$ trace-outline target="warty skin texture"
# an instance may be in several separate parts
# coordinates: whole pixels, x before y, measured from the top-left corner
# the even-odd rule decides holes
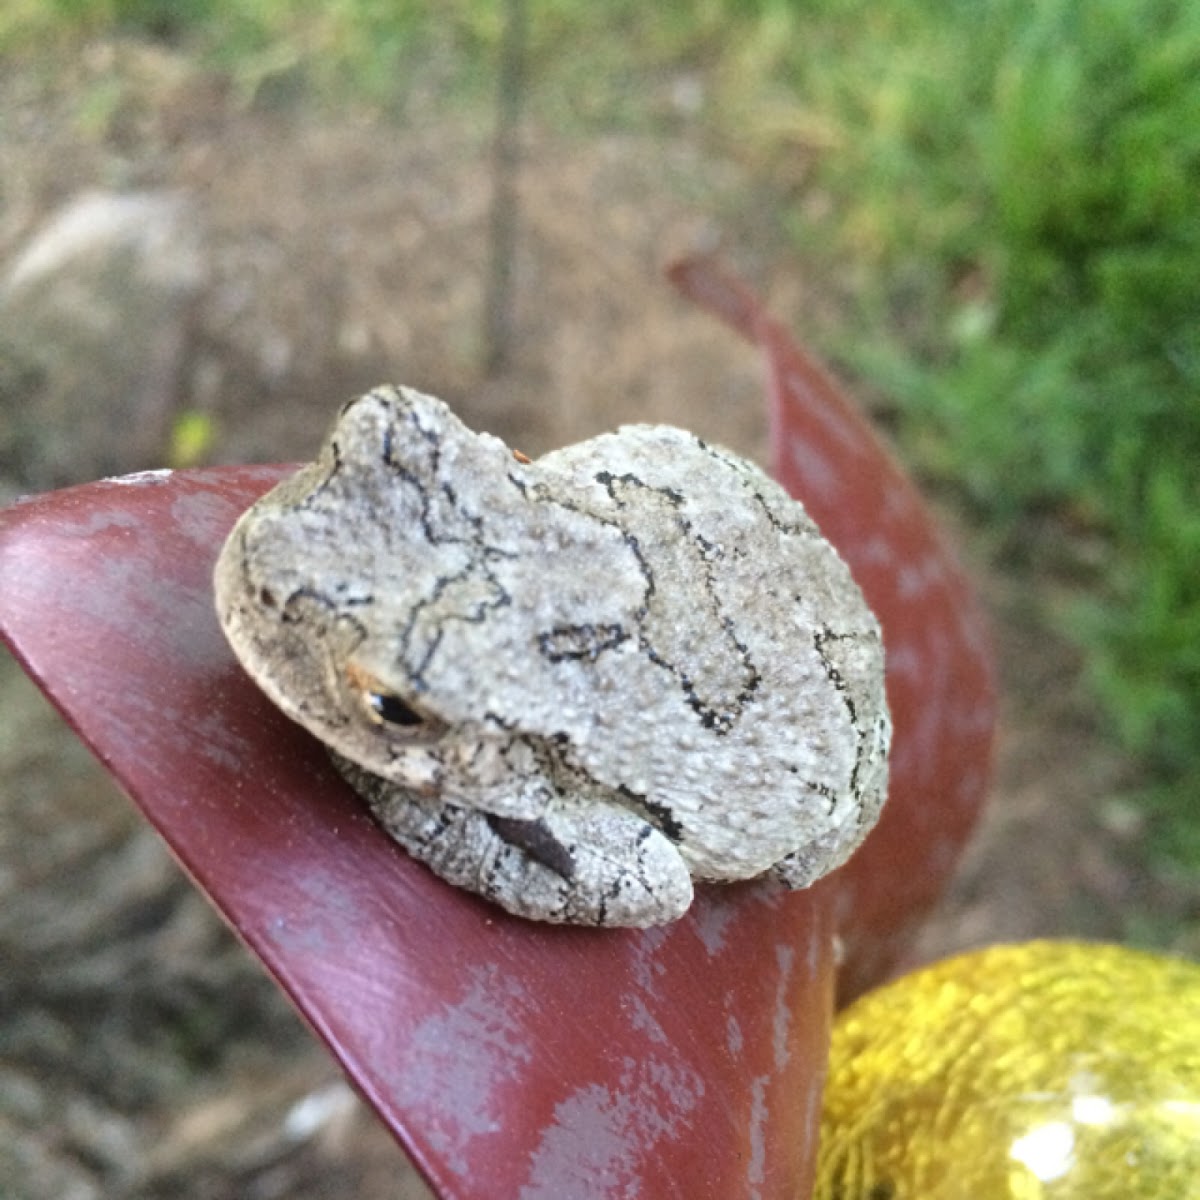
[[[800,506],[754,466],[677,428],[633,425],[526,462],[497,438],[467,430],[442,402],[409,389],[384,387],[346,405],[316,461],[270,492],[241,518],[222,551],[215,575],[218,615],[238,658],[273,701],[328,745],[386,830],[439,874],[525,917],[603,925],[651,925],[677,918],[690,904],[693,880],[734,881],[772,873],[790,887],[804,887],[845,860],[872,826],[885,799],[889,734],[879,627],[841,560]]]

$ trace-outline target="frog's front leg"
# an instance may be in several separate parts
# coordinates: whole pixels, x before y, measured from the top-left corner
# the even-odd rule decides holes
[[[534,820],[501,817],[439,800],[429,802],[338,757],[338,768],[367,803],[387,833],[449,883],[472,890],[518,916],[552,922],[643,928],[672,921],[687,911],[693,896],[691,877],[684,861],[669,839],[642,818],[615,805],[558,803]]]

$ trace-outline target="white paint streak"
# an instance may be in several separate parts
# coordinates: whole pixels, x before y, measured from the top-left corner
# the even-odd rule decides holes
[[[789,996],[796,957],[796,951],[792,946],[780,945],[776,947],[776,960],[779,971],[779,976],[773,1020],[773,1051],[776,1070],[782,1071],[790,1060],[789,1039],[791,1020],[791,1010],[789,1002]]]
[[[736,1058],[741,1055],[744,1047],[744,1035],[740,1025],[734,1015],[730,1014],[727,1018],[726,1029],[726,1045],[731,1056]]]
[[[644,1034],[650,1042],[657,1044],[665,1044],[668,1040],[667,1034],[652,1012],[644,999],[640,996],[623,999],[622,1004],[627,1009],[631,1028]]]
[[[519,985],[500,976],[494,967],[478,969],[464,996],[419,1022],[403,1059],[403,1071],[390,1082],[401,1106],[417,1114],[432,1148],[452,1171],[464,1178],[470,1171],[469,1145],[478,1137],[504,1134],[505,1112],[491,1097],[496,1085],[506,1083],[520,1064],[529,1062],[534,1050],[517,1034],[521,1022],[508,1019],[505,1006],[523,999]]]
[[[788,448],[789,456],[793,467],[803,480],[806,488],[813,494],[829,499],[838,495],[843,491],[843,482],[837,471],[825,456],[801,439],[793,439]]]
[[[727,929],[736,916],[737,908],[723,897],[715,897],[710,894],[704,894],[694,905],[693,911],[695,918],[693,924],[696,933],[710,958],[715,958],[725,947]]]
[[[689,1117],[704,1094],[704,1081],[697,1072],[659,1058],[636,1060],[628,1058],[624,1060],[620,1082],[614,1090],[598,1084],[582,1085],[556,1107],[553,1119],[532,1157],[530,1174],[518,1200],[558,1200],[578,1196],[608,1200],[636,1200],[643,1195],[640,1182],[647,1161],[661,1142],[689,1137]]]
[[[786,377],[786,388],[791,397],[807,416],[816,421],[847,454],[857,458],[863,456],[866,448],[866,441],[856,423],[852,421],[841,407],[824,402],[815,397],[807,381],[793,373],[789,372]]]
[[[751,1088],[752,1101],[749,1133],[750,1139],[750,1156],[747,1168],[747,1181],[751,1200],[762,1200],[761,1185],[765,1178],[766,1154],[766,1131],[769,1113],[766,1097],[766,1093],[769,1080],[767,1076],[759,1076],[753,1080]]]

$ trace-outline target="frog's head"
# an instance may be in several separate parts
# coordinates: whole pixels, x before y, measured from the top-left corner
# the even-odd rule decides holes
[[[520,496],[505,476],[519,465],[502,441],[468,431],[440,401],[415,392],[384,387],[344,407],[317,460],[267,494],[241,517],[223,548],[215,570],[216,608],[226,635],[245,669],[280,708],[335,750],[367,770],[422,792],[435,791],[445,770],[469,757],[489,757],[479,746],[503,731],[487,720],[476,687],[464,676],[485,657],[470,645],[481,629],[480,615],[508,600],[479,564],[481,553],[473,511],[506,503],[496,492]],[[427,668],[436,650],[439,663],[459,663],[461,680]]]

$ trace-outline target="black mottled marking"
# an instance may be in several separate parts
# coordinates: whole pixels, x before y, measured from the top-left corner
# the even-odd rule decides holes
[[[483,720],[493,725],[497,728],[507,733],[513,733],[517,731],[518,727],[516,722],[497,713],[489,709],[483,713]]]
[[[679,843],[684,835],[684,828],[674,816],[670,808],[660,803],[644,798],[641,802],[641,806],[650,818],[650,822],[664,834],[672,842]]]
[[[628,639],[628,635],[620,624],[604,624],[583,623],[574,625],[559,625],[538,635],[538,643],[542,654],[552,663],[573,660],[595,661],[600,654],[618,646]]]
[[[860,728],[856,706],[846,682],[834,662],[827,656],[826,648],[831,641],[856,641],[860,636],[856,634],[837,634],[826,627],[814,632],[814,646],[827,676],[841,697],[856,736],[857,748],[849,785],[851,794],[857,797],[859,793],[858,779],[864,756],[867,730]]]
[[[827,804],[827,814],[831,815],[836,809],[840,798],[837,792],[827,785],[810,780],[803,780],[806,789],[823,798]]]
[[[296,607],[299,601],[308,600],[319,607],[328,610],[334,617],[340,614],[340,605],[319,589],[303,586],[291,592],[281,607],[281,621],[285,624],[294,624],[304,619],[303,614],[296,611]],[[367,630],[356,622],[350,621],[364,638]]]
[[[683,503],[685,497],[675,489],[667,487],[655,487],[646,483],[636,475],[628,472],[616,477],[611,472],[600,471],[593,478],[605,488],[614,504],[623,509],[628,503],[616,494],[617,484],[645,489],[663,497],[677,507]]]
[[[638,647],[648,660],[672,676],[703,727],[719,735],[730,733],[745,704],[753,698],[762,680],[746,646],[736,636],[734,619],[723,610],[717,594],[713,565],[719,558],[712,543],[704,541],[681,513],[676,518],[681,543],[691,548],[698,571],[698,579],[707,594],[712,618],[720,628],[732,653],[741,659],[743,679],[735,694],[707,698],[683,665],[673,660],[656,641],[653,624],[670,602],[659,595],[652,552],[647,551],[637,534],[622,522],[589,504],[582,496],[577,501],[553,494],[545,484],[530,485],[510,474],[509,478],[527,500],[553,504],[615,529],[631,552],[646,586],[641,603],[633,614],[637,629],[628,636],[637,638]],[[621,488],[639,488],[658,496],[678,510],[686,498],[674,488],[652,486],[632,473],[616,474],[600,470],[592,478],[604,487],[614,507],[628,512],[630,503],[620,494]]]
[[[770,525],[779,533],[790,536],[811,540],[825,540],[814,522],[805,514],[804,519],[798,522],[783,521],[769,505],[761,492],[755,490],[751,493]]]
[[[406,410],[399,414],[431,450],[427,470],[418,473],[398,458],[392,423],[385,429],[381,453],[382,461],[393,474],[416,491],[420,505],[418,519],[425,541],[432,546],[461,545],[469,547],[472,553],[461,571],[437,577],[430,593],[414,602],[397,637],[402,648],[400,659],[408,663],[414,656],[412,645],[422,613],[437,602],[454,584],[481,577],[493,588],[491,599],[477,601],[470,611],[447,615],[445,619],[477,624],[485,620],[491,611],[511,605],[512,598],[499,582],[489,565],[498,559],[515,557],[512,553],[486,543],[483,517],[463,507],[452,484],[440,478],[442,447],[438,432],[422,426],[414,412]],[[443,640],[443,631],[439,628],[433,633],[417,661],[405,668],[415,686],[425,688],[424,676]],[[433,489],[444,497],[454,515],[461,521],[465,530],[453,531],[434,510]]]
[[[543,819],[522,819],[486,814],[487,822],[501,839],[518,848],[565,880],[570,881],[575,875],[575,864],[569,848],[559,841]]]
[[[672,842],[679,843],[686,832],[669,807],[629,788],[627,785],[621,784],[616,789],[628,807],[645,818],[648,824],[659,830]],[[642,840],[649,836],[649,830],[643,831]]]
[[[802,538],[823,540],[821,533],[807,513],[797,522],[784,521],[770,506],[758,486],[759,478],[758,472],[750,472],[744,462],[696,437],[695,444],[712,458],[723,464],[753,498],[762,511],[768,522],[777,532]]]
[[[832,641],[855,640],[855,635],[847,634],[837,635],[826,627],[813,632],[814,644],[827,676],[841,695],[850,717],[852,725],[857,730],[858,722],[856,708],[846,683],[837,667],[826,655],[826,646]]]

